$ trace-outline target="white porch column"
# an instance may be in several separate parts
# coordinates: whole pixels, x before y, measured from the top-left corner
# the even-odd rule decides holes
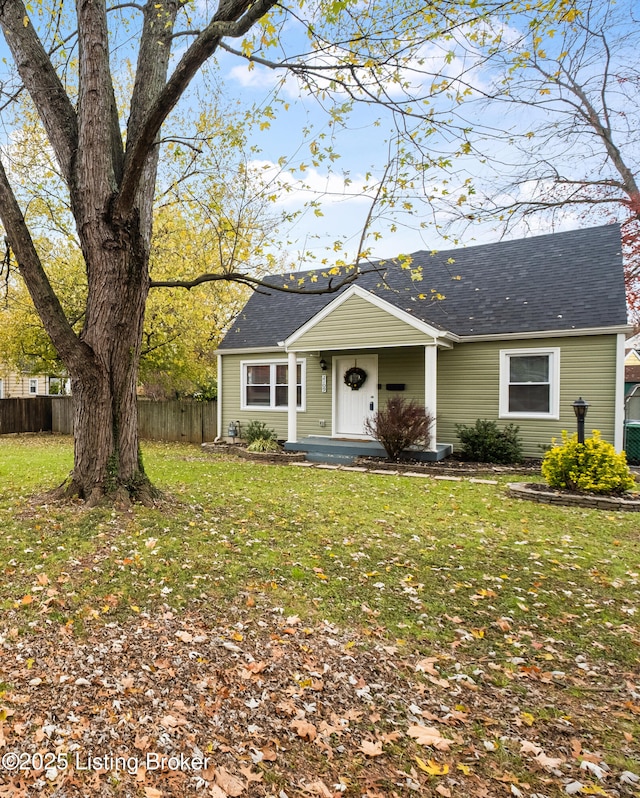
[[[436,417],[437,407],[437,346],[434,344],[425,346],[425,410],[431,414],[433,418],[429,443],[429,450],[436,451],[437,435]]]
[[[288,423],[287,442],[297,442],[297,361],[296,352],[288,352]]]

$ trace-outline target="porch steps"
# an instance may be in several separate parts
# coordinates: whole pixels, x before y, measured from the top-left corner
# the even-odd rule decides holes
[[[375,457],[386,458],[386,453],[383,447],[377,441],[361,440],[334,439],[323,436],[309,436],[297,442],[287,442],[284,447],[286,451],[304,452],[307,461],[319,463],[326,463],[338,465],[352,465],[357,457]],[[442,460],[452,452],[452,444],[437,444],[436,451],[413,450],[407,454],[415,460],[424,461],[435,461]]]

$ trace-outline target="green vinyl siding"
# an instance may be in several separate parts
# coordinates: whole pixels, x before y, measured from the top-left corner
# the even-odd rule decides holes
[[[379,391],[378,402],[380,408],[384,407],[386,401],[398,392],[387,390],[386,385],[405,384],[405,390],[399,393],[408,400],[413,399],[423,404],[425,393],[425,352],[424,347],[408,347],[400,349],[386,349],[380,351],[378,365],[379,373],[378,377],[381,387]]]
[[[606,440],[614,442],[615,383],[616,365],[616,335],[602,335],[458,344],[451,350],[440,350],[438,356],[437,441],[453,443],[455,448],[459,448],[455,424],[473,425],[478,418],[494,419],[502,426],[512,422],[519,427],[525,456],[540,458],[553,437],[560,438],[563,429],[572,433],[577,429],[572,404],[580,395],[590,403],[585,430],[589,436],[593,429],[598,429]],[[500,351],[504,349],[528,349],[560,348],[560,420],[542,419],[499,419],[499,393]]]
[[[369,348],[426,344],[434,339],[387,312],[358,296],[352,296],[294,342],[296,351],[333,349],[341,347]]]
[[[248,360],[269,362],[283,359],[281,351],[270,354],[259,354],[254,357],[248,354],[236,355],[227,354],[222,357],[222,435],[226,436],[229,421],[239,421],[242,429],[251,420],[260,420],[276,431],[278,439],[287,439],[287,410],[241,410],[241,363]],[[297,429],[298,439],[311,435],[332,435],[332,358],[352,354],[357,361],[358,350],[340,350],[321,353],[328,365],[327,372],[322,372],[319,365],[320,356],[305,355],[306,365],[306,409],[297,413]],[[378,381],[381,387],[377,395],[380,408],[394,392],[386,390],[386,385],[403,383],[405,387],[402,395],[409,399],[413,398],[420,402],[424,402],[424,346],[392,349],[383,349],[378,354]],[[322,373],[326,375],[327,391],[322,393]]]
[[[319,357],[307,357],[307,394],[306,411],[297,415],[297,435],[299,440],[309,435],[331,435],[332,419],[332,386],[331,357],[324,356],[328,366],[327,371],[323,372],[319,366]],[[322,392],[322,374],[326,375],[326,393]],[[322,427],[320,421],[325,422]]]
[[[606,440],[614,442],[615,387],[617,342],[615,335],[600,335],[456,344],[453,348],[438,350],[437,440],[459,447],[455,423],[471,425],[479,418],[495,419],[502,426],[511,422],[509,418],[499,419],[500,373],[500,350],[560,348],[560,419],[513,419],[523,440],[525,456],[539,458],[553,437],[560,438],[563,429],[574,432],[577,424],[571,403],[580,396],[590,403],[586,424],[587,435],[597,428]],[[311,435],[332,435],[332,363],[334,357],[350,355],[357,361],[358,349],[331,349],[326,347],[314,354],[300,352],[297,357],[306,359],[306,409],[297,413],[298,439]],[[226,434],[229,421],[240,421],[242,427],[252,420],[263,420],[282,440],[287,438],[287,410],[241,410],[241,363],[246,360],[267,362],[286,359],[284,352],[254,356],[230,354],[222,356],[222,435]],[[405,384],[404,397],[424,402],[425,376],[425,350],[423,345],[378,349],[378,408],[395,392],[386,390],[386,384]],[[322,372],[319,365],[320,356],[327,362],[326,393],[321,392]]]
[[[282,361],[287,359],[287,354],[281,351],[272,353],[261,353],[254,356],[250,354],[234,355],[230,354],[222,356],[222,422],[221,433],[225,438],[229,421],[239,421],[241,434],[246,424],[254,420],[263,421],[270,429],[274,429],[279,439],[286,440],[288,419],[287,408],[265,410],[255,409],[241,410],[242,363],[246,361],[271,363],[275,360]],[[327,393],[321,392],[322,373],[317,356],[300,355],[297,360],[306,360],[306,412],[298,411],[298,438],[311,434],[331,434],[331,382],[330,371],[326,372],[327,376]],[[325,427],[320,427],[320,419],[326,422]]]

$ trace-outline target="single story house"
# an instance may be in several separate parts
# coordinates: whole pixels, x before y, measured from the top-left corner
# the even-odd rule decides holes
[[[366,264],[357,280],[336,293],[295,293],[264,289],[255,291],[218,348],[218,430],[242,436],[242,427],[252,420],[264,421],[290,449],[313,453],[342,447],[356,453],[358,442],[367,442],[364,420],[396,394],[421,401],[436,419],[431,442],[420,457],[439,460],[459,445],[456,424],[472,425],[480,418],[519,425],[526,457],[541,457],[552,438],[577,428],[572,403],[581,396],[589,403],[586,430],[597,429],[620,450],[623,436],[625,335],[628,331],[619,226],[607,225],[449,251],[417,252],[409,258]],[[340,278],[318,270],[269,278],[272,285],[310,291],[329,286]]]
[[[0,367],[0,399],[7,398],[21,398],[41,396],[48,394],[48,388],[47,377],[40,375],[29,375],[13,371],[8,368],[4,368]]]

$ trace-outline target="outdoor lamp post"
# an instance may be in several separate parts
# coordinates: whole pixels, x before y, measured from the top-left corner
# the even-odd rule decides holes
[[[581,397],[572,403],[577,420],[577,427],[578,443],[584,444],[585,438],[584,434],[586,414],[590,404]]]

